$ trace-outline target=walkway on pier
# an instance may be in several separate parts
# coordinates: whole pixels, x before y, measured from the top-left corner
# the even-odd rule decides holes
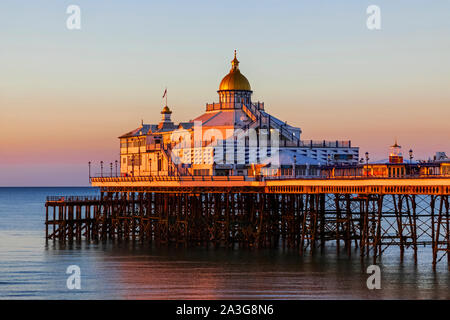
[[[326,179],[314,178],[306,179],[292,178],[268,179],[256,179],[251,177],[237,176],[207,176],[165,177],[115,177],[91,178],[92,186],[118,191],[122,189],[148,190],[165,188],[169,190],[178,190],[182,192],[189,192],[190,188],[210,190],[216,188],[221,191],[225,188],[246,188],[251,192],[278,193],[306,193],[310,194],[325,193],[332,193],[353,194],[357,193],[372,194],[412,194],[435,195],[450,195],[450,177],[404,178],[354,178]]]

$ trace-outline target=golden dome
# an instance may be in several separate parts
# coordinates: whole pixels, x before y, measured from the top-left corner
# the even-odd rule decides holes
[[[161,114],[171,114],[172,112],[169,108],[168,106],[165,106],[161,112]]]
[[[236,90],[251,91],[251,87],[249,82],[245,76],[240,73],[239,66],[239,62],[236,57],[236,51],[235,49],[234,59],[231,61],[232,67],[229,73],[222,80],[219,87],[219,91],[226,90]]]

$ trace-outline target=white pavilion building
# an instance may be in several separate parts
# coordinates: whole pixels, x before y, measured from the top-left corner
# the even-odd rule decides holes
[[[280,176],[292,175],[309,177],[318,175],[320,166],[333,164],[346,165],[358,164],[359,148],[352,146],[350,141],[301,140],[302,129],[292,126],[267,113],[264,103],[253,103],[251,99],[253,91],[247,78],[240,72],[239,63],[235,53],[230,72],[224,77],[219,86],[219,103],[206,104],[205,112],[189,122],[173,123],[171,119],[172,111],[166,105],[161,112],[162,118],[159,124],[143,124],[138,128],[119,137],[120,141],[120,171],[122,176],[207,175]]]

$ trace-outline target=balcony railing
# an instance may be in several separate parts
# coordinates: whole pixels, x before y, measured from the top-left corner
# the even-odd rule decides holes
[[[102,183],[111,182],[153,182],[176,181],[258,181],[261,177],[247,176],[201,176],[183,175],[178,176],[145,176],[123,177],[90,177],[91,182],[104,182]]]
[[[98,201],[100,198],[100,196],[47,196],[46,200],[48,201],[46,202],[68,202],[87,201]]]

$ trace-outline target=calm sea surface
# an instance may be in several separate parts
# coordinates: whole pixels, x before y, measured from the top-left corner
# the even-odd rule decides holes
[[[119,243],[86,243],[63,247],[51,241],[46,245],[44,224],[45,214],[44,202],[47,195],[95,195],[98,191],[92,188],[0,188],[0,299],[381,299],[450,299],[450,274],[445,261],[441,261],[435,273],[431,270],[431,248],[421,249],[418,266],[414,265],[411,252],[407,252],[403,264],[399,261],[397,248],[388,249],[384,254],[380,263],[382,274],[381,290],[369,290],[366,286],[367,275],[365,269],[370,261],[363,267],[357,252],[350,260],[345,254],[337,255],[335,248],[331,246],[322,254],[299,256],[296,251],[282,250],[179,248],[158,248],[125,242]],[[70,265],[78,265],[81,269],[81,290],[69,290],[66,286],[66,268]]]

